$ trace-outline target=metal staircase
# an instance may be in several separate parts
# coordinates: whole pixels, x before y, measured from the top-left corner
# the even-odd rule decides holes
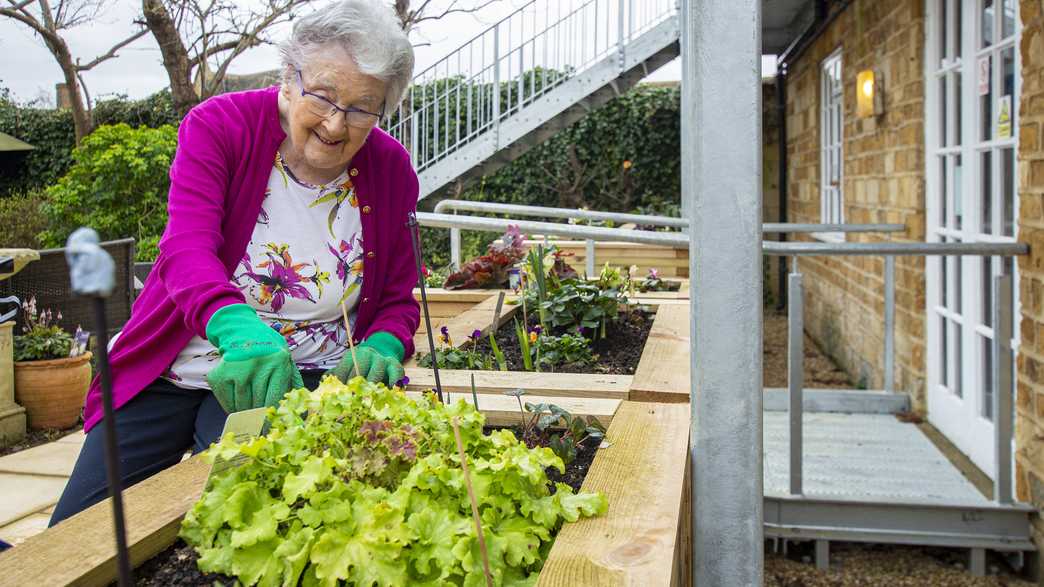
[[[416,76],[405,100],[393,117],[388,131],[407,147],[419,176],[421,199],[442,190],[455,182],[464,182],[493,172],[603,104],[634,86],[638,81],[679,55],[679,24],[676,0],[532,0],[462,45],[458,49]]]

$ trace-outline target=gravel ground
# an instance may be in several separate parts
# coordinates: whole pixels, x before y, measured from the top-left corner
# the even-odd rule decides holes
[[[772,307],[765,307],[764,312],[763,368],[764,386],[770,388],[787,388],[787,318],[785,313],[779,313]],[[849,389],[854,388],[846,373],[837,367],[806,334],[804,345],[804,374],[805,388]]]
[[[831,543],[831,565],[829,570],[819,572],[813,564],[812,543],[790,544],[788,556],[766,551],[765,587],[858,587],[868,586],[911,587],[1031,587],[1037,584],[1016,575],[1003,559],[991,553],[987,559],[988,577],[975,577],[966,570],[969,550],[904,546],[845,543]]]

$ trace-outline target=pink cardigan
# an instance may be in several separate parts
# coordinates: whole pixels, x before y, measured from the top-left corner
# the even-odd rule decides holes
[[[110,352],[115,408],[120,408],[159,376],[194,335],[204,336],[209,317],[222,306],[246,302],[243,294],[230,281],[231,274],[242,258],[258,216],[276,152],[285,137],[278,114],[278,87],[215,96],[191,110],[180,125],[178,148],[170,170],[169,220],[159,245],[160,253],[128,320]],[[353,334],[357,341],[378,330],[392,333],[404,344],[407,358],[414,352],[412,338],[419,322],[419,307],[411,292],[416,282],[415,264],[406,215],[417,207],[418,181],[404,146],[376,127],[349,165],[358,172],[353,178],[361,212],[365,257],[363,282]],[[95,377],[85,401],[85,430],[90,430],[102,417],[99,381]]]

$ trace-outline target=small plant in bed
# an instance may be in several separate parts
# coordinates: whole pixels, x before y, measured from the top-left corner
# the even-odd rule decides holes
[[[636,285],[637,290],[642,293],[651,292],[676,291],[680,290],[680,283],[667,281],[660,277],[658,270],[654,268],[650,268],[647,275]],[[633,267],[632,275],[637,275],[637,267]]]
[[[443,287],[447,289],[492,289],[508,287],[508,270],[524,259],[527,251],[523,236],[517,226],[510,226],[501,239],[490,244],[486,253],[465,263],[459,271],[452,273],[446,278]]]
[[[549,485],[546,467],[564,471],[564,461],[549,448],[529,448],[507,430],[483,434],[484,416],[463,401],[445,406],[429,394],[415,401],[397,390],[355,379],[345,385],[328,376],[316,391],[294,390],[268,415],[272,430],[265,436],[242,442],[228,434],[208,452],[214,459],[249,458],[246,463],[218,474],[182,523],[181,537],[197,551],[199,570],[233,575],[244,585],[485,585],[482,560],[451,421],[458,422],[483,527],[493,581],[499,585],[532,585],[561,524],[605,512],[607,503],[601,494],[575,494],[567,484]]]

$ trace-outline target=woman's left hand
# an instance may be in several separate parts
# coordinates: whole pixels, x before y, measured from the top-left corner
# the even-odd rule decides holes
[[[404,370],[401,362],[405,353],[403,345],[395,336],[385,332],[375,332],[355,348],[354,359],[351,350],[347,350],[338,364],[329,372],[345,383],[357,374],[372,382],[379,382],[391,387],[404,378]]]

